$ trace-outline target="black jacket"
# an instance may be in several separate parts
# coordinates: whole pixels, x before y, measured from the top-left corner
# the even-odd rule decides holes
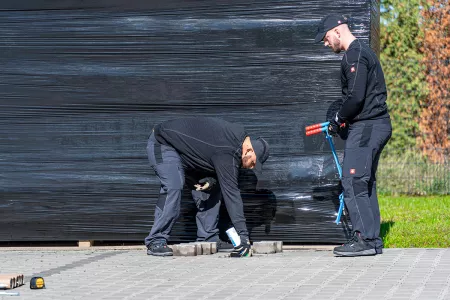
[[[386,101],[387,93],[384,75],[379,60],[372,50],[360,40],[356,39],[351,43],[344,56],[341,63],[341,78],[343,103],[338,113],[339,118],[350,123],[366,120],[373,120],[387,118],[389,117]]]
[[[186,169],[214,172],[217,177],[228,213],[238,234],[248,236],[241,195],[238,185],[239,169],[241,165],[242,145],[247,135],[242,125],[230,123],[220,119],[201,117],[193,117],[191,118],[183,118],[164,122],[154,127],[154,134],[156,139],[159,143],[173,147],[179,154],[181,158],[183,166]]]

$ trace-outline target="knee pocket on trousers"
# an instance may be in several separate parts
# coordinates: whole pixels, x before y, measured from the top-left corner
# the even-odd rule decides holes
[[[162,193],[164,194],[160,194],[158,198],[157,205],[155,206],[161,210],[165,209],[164,208],[167,197],[167,193]]]
[[[364,178],[353,177],[352,180],[353,189],[355,196],[357,196],[365,192],[368,193],[368,181]]]
[[[160,180],[164,190],[174,190],[183,189],[185,181],[184,176],[184,172],[181,165],[175,163],[169,162],[158,164],[155,167],[155,171]]]
[[[342,183],[344,190],[344,198],[348,200],[349,201],[353,200],[359,195],[365,192],[368,193],[368,178],[366,177],[343,177],[342,179]]]

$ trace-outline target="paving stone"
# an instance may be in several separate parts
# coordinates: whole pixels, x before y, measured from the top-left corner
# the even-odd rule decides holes
[[[196,256],[197,254],[197,245],[189,244],[180,244],[176,245],[173,245],[173,255],[176,256]]]
[[[203,253],[202,249],[202,245],[201,242],[191,242],[193,243],[188,243],[194,245],[195,245],[196,249],[196,255],[202,255]]]
[[[202,254],[205,255],[211,255],[212,253],[211,248],[213,243],[207,242],[202,242],[201,244],[202,250]],[[215,242],[214,244],[216,244]]]
[[[217,243],[213,242],[212,244],[211,242],[211,253],[214,254],[218,252],[217,249]]]
[[[269,254],[276,253],[276,243],[272,241],[261,241],[259,242],[254,242],[252,246],[253,253],[258,254]]]
[[[276,253],[280,253],[283,252],[283,242],[281,241],[263,241],[265,242],[269,242],[267,243],[271,242],[275,243],[275,244],[276,250],[275,248]]]

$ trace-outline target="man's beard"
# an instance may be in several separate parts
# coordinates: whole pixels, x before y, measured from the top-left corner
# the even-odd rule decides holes
[[[334,39],[332,46],[332,50],[333,48],[334,53],[339,54],[341,51],[340,42],[335,40]]]

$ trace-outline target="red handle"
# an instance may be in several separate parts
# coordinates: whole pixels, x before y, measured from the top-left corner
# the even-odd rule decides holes
[[[305,127],[305,130],[308,131],[318,128],[322,127],[322,123],[317,123],[319,124],[315,124]]]
[[[325,127],[329,125],[329,124],[328,120],[327,122],[319,123],[315,124],[305,127],[305,131],[309,131],[317,128]]]
[[[312,135],[317,134],[324,131],[323,128],[323,127],[320,128],[307,131],[306,132],[306,136],[308,136]]]

